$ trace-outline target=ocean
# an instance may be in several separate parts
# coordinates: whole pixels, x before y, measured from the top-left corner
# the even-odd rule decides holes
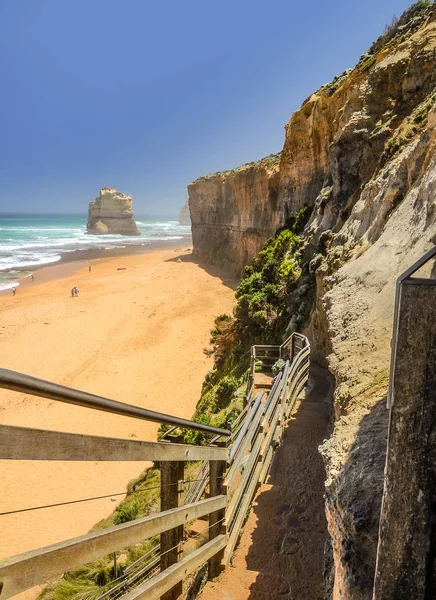
[[[0,215],[0,291],[19,285],[19,280],[31,274],[36,268],[65,260],[82,259],[114,254],[118,252],[139,251],[156,246],[190,241],[190,227],[179,224],[177,220],[155,219],[134,217],[142,236],[103,235],[99,236],[86,234],[86,217],[57,215]]]

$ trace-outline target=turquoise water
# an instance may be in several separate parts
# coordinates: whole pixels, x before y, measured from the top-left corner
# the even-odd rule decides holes
[[[18,280],[23,276],[23,271],[29,274],[36,268],[67,259],[74,260],[74,253],[79,250],[91,252],[93,249],[110,252],[118,248],[127,248],[131,246],[151,246],[160,242],[176,243],[181,240],[189,239],[190,227],[180,225],[176,220],[134,218],[142,235],[133,237],[117,235],[94,236],[86,234],[86,217],[74,216],[46,216],[0,215],[0,290],[7,289],[19,284]]]

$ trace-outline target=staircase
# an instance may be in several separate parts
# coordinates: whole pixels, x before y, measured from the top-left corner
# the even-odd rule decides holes
[[[0,459],[10,460],[103,461],[154,461],[161,471],[160,497],[161,512],[6,559],[0,562],[0,600],[5,599],[126,547],[159,535],[161,542],[113,581],[103,586],[99,600],[181,598],[183,580],[207,564],[209,580],[215,578],[224,566],[230,563],[253,499],[259,486],[266,481],[275,452],[280,446],[287,422],[308,379],[310,345],[304,336],[295,333],[281,346],[269,348],[264,357],[266,365],[278,357],[285,359],[284,368],[273,380],[263,380],[267,391],[254,392],[254,366],[244,409],[229,430],[221,429],[122,403],[0,368],[0,387],[123,416],[147,420],[200,431],[209,436],[209,445],[200,446],[186,445],[162,441],[154,442],[74,434],[12,426],[0,425]],[[185,492],[185,464],[190,461],[200,461],[195,483]],[[198,543],[185,542],[185,532],[191,522],[200,528]],[[253,357],[259,356],[263,350],[254,346]]]
[[[318,446],[328,434],[329,413],[335,383],[329,372],[312,365],[304,398],[299,400],[284,432],[282,442],[275,454],[267,481],[260,486],[253,502],[253,506],[242,533],[240,543],[233,556],[232,565],[214,582],[208,582],[201,596],[201,600],[275,600],[282,597],[291,600],[320,600],[324,598],[324,580],[323,575],[324,545],[328,536],[323,497],[325,474],[322,459],[318,452]]]

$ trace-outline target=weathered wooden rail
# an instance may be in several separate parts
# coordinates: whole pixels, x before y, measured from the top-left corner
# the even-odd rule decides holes
[[[187,576],[207,563],[209,579],[219,574],[222,563],[230,561],[258,484],[266,480],[275,449],[280,443],[285,423],[308,379],[310,347],[306,337],[294,333],[282,346],[268,347],[268,358],[276,357],[286,360],[284,368],[276,377],[268,394],[249,395],[244,409],[228,431],[114,401],[0,368],[0,387],[94,409],[201,431],[214,436],[208,445],[198,446],[167,442],[151,442],[49,431],[0,424],[0,459],[20,460],[99,461],[153,461],[159,465],[161,472],[161,509],[159,513],[61,542],[0,561],[0,600],[5,599],[97,559],[158,535],[161,543],[127,568],[110,586],[102,588],[101,600],[107,600],[122,597],[129,600],[166,598],[180,598],[182,591],[182,582]],[[184,527],[198,518],[208,518],[207,541],[189,553],[184,551]],[[201,461],[195,479],[185,493],[185,464],[190,461]]]
[[[297,333],[293,333],[280,345],[255,345],[251,347],[251,355],[249,383],[247,389],[246,401],[253,395],[254,391],[255,373],[259,370],[263,372],[270,371],[276,362],[281,359],[283,361],[290,360],[306,347],[307,342],[307,338],[301,334]]]

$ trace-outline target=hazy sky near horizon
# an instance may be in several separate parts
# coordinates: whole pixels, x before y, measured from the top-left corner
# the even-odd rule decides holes
[[[94,199],[101,187],[109,186],[133,195],[136,214],[175,216],[187,197],[186,185],[201,174],[231,168],[282,149],[285,123],[309,94],[355,63],[395,15],[399,16],[412,2],[399,0],[353,2],[342,0],[302,2],[278,0],[196,0],[152,2],[145,0],[1,0],[0,73],[3,86],[0,102],[1,145],[0,150],[0,212],[45,213],[86,213],[88,202]]]

